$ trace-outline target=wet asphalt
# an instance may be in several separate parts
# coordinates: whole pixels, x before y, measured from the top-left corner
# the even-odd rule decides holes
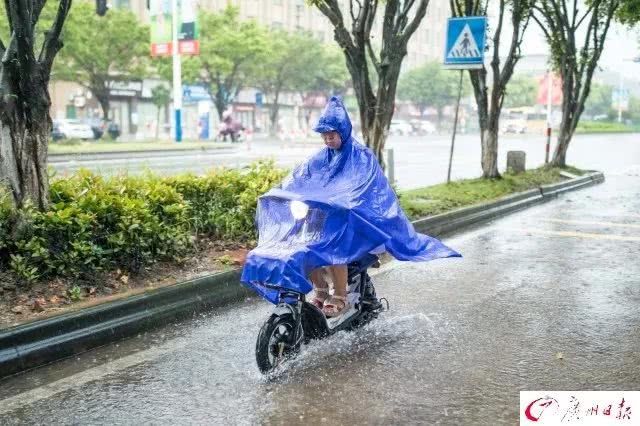
[[[263,377],[256,368],[253,351],[258,330],[272,308],[266,302],[254,299],[211,312],[0,382],[0,424],[300,424],[517,424],[520,390],[640,390],[640,140],[612,140],[596,161],[577,165],[603,169],[608,179],[604,184],[568,194],[550,202],[448,237],[445,242],[462,253],[464,258],[421,263],[391,262],[373,276],[379,294],[389,299],[392,309],[364,328],[310,344],[271,379]]]

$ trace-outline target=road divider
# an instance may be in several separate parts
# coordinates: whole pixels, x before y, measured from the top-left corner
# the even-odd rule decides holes
[[[4,377],[37,367],[67,357],[134,335],[144,330],[164,325],[171,321],[193,315],[204,310],[227,305],[254,295],[248,289],[239,284],[240,269],[210,275],[154,290],[122,300],[102,304],[97,306],[10,328],[0,332],[0,377]],[[578,178],[511,195],[494,201],[459,209],[414,221],[416,230],[440,237],[460,231],[469,226],[478,224],[553,199],[566,192],[584,188],[604,181],[604,175],[598,172],[588,174]]]

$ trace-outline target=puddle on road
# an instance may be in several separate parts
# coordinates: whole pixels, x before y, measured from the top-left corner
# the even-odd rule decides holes
[[[313,341],[303,346],[299,355],[285,363],[269,375],[262,378],[261,382],[267,384],[295,381],[311,373],[315,375],[322,375],[324,369],[331,369],[332,365],[343,363],[364,362],[366,358],[374,358],[382,356],[390,348],[397,350],[424,343],[427,339],[432,343],[442,339],[441,334],[453,332],[439,324],[441,319],[421,313],[397,316],[390,316],[383,313],[379,318],[359,329],[349,332],[343,331],[322,340]]]

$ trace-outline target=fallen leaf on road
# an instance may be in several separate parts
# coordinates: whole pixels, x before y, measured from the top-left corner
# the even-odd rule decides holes
[[[54,304],[58,304],[60,302],[60,298],[58,296],[54,295],[49,299],[50,303]]]
[[[120,277],[120,280],[125,284],[127,284],[129,279],[130,278],[126,275],[124,275]]]
[[[556,355],[556,358],[560,360],[564,358],[564,354],[562,352],[558,352]]]

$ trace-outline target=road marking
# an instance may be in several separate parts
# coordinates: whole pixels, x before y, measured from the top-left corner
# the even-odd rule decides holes
[[[640,225],[636,224],[630,224],[611,222],[586,221],[578,220],[569,220],[549,218],[545,218],[540,221],[563,223],[569,224],[588,225],[592,225],[614,227],[619,227],[636,228],[640,229]]]
[[[526,228],[519,228],[501,227],[500,230],[506,230],[537,235],[543,235],[569,237],[595,239],[607,240],[624,241],[640,241],[640,237],[616,235],[609,234],[587,233],[567,231],[550,231]]]

